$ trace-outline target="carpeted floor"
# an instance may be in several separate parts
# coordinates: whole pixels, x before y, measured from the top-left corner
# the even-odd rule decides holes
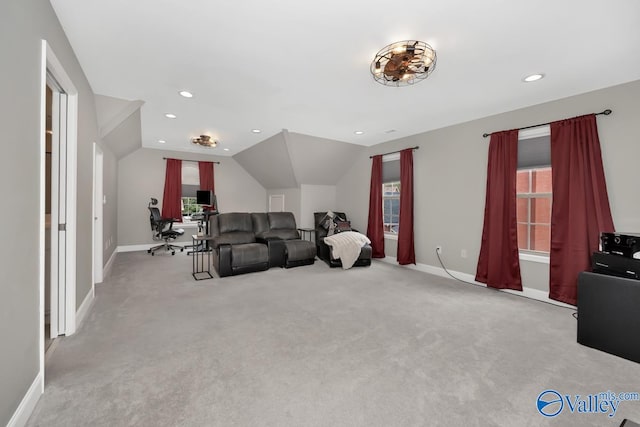
[[[640,392],[640,365],[575,343],[576,323],[570,310],[378,262],[369,268],[331,269],[318,260],[315,265],[195,282],[191,276],[191,258],[185,255],[151,257],[144,252],[118,254],[111,276],[96,288],[96,302],[76,335],[62,339],[46,366],[46,388],[29,422],[29,426],[512,426],[618,426],[625,417],[640,421],[640,402],[621,402],[616,415],[570,413],[566,408],[557,418],[546,419],[536,410],[537,395],[549,388],[565,394],[584,395],[605,391]]]

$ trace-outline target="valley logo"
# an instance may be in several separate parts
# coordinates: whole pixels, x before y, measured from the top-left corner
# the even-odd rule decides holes
[[[640,401],[640,393],[635,392],[621,393],[615,393],[610,391],[586,395],[563,395],[555,390],[550,389],[542,392],[537,399],[537,409],[540,414],[546,417],[555,417],[561,413],[566,409],[572,413],[589,414],[608,414],[609,417],[614,417],[622,401]]]

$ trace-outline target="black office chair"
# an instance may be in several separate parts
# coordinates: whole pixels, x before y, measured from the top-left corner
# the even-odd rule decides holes
[[[153,234],[153,240],[157,241],[161,241],[165,242],[161,244],[148,249],[148,253],[155,255],[155,252],[160,249],[164,249],[167,251],[171,251],[171,255],[175,255],[175,249],[179,249],[182,253],[185,247],[170,244],[171,241],[184,234],[184,230],[172,228],[174,220],[167,218],[162,218],[159,209],[153,205],[157,205],[157,199],[151,197],[151,201],[148,206],[150,213],[150,223]]]

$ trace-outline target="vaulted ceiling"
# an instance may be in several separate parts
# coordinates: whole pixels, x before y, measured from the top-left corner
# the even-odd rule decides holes
[[[267,189],[299,188],[301,184],[326,185],[335,185],[364,150],[363,146],[295,133],[284,130],[283,131],[233,156],[236,161],[259,182]]]
[[[313,2],[295,0],[191,1],[123,0],[96,1],[78,0],[50,0],[96,94],[142,102],[140,144],[144,147],[234,155],[287,129],[294,133],[368,146],[388,140],[629,81],[640,79],[640,3],[636,0],[541,0],[534,2],[495,0],[445,0],[392,2],[379,0],[328,0]],[[435,72],[423,82],[404,88],[385,87],[374,82],[368,68],[375,53],[389,43],[406,39],[424,40],[437,50],[438,60]],[[207,133],[221,141],[212,152],[189,143],[191,137]],[[542,72],[546,78],[534,83],[521,82],[526,75]],[[189,100],[178,95],[181,90],[190,90],[195,96]],[[176,113],[177,119],[166,119],[164,113]]]

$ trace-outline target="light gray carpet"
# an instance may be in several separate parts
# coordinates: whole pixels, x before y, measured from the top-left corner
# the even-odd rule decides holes
[[[618,426],[625,417],[640,421],[640,402],[623,402],[614,418],[605,415],[561,413],[556,419],[544,419],[536,410],[536,398],[545,388],[578,395],[607,391],[640,391],[640,365],[576,344],[576,322],[570,310],[378,262],[369,268],[331,269],[318,260],[315,265],[195,282],[191,276],[191,259],[185,255],[151,257],[144,252],[118,254],[111,277],[97,287],[95,304],[77,334],[62,339],[46,367],[46,388],[28,426],[501,426]]]

